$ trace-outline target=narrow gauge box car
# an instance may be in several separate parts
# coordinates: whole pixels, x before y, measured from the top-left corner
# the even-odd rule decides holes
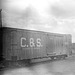
[[[72,43],[72,54],[75,54],[75,43]]]
[[[2,25],[1,14],[1,8],[0,10],[0,59],[2,59]]]
[[[16,60],[31,59],[38,59],[49,58],[54,59],[54,57],[58,58],[63,56],[64,57],[65,57],[70,53],[71,49],[70,50],[71,40],[71,35],[69,34],[61,34],[51,33],[39,31],[31,30],[21,29],[13,28],[3,27],[3,55],[6,60]]]

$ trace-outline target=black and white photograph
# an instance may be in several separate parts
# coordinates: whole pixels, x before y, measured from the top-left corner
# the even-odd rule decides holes
[[[0,0],[0,75],[75,75],[75,0]]]

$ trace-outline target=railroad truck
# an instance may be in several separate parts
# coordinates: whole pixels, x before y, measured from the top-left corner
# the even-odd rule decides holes
[[[47,32],[39,31],[34,30],[22,29],[7,27],[3,27],[3,58],[5,58],[5,60],[9,60],[14,61],[23,60],[35,62],[38,61],[51,60],[64,58],[68,56],[68,54],[69,56],[71,52],[71,48],[70,47],[72,43],[71,41],[72,39],[71,40],[71,35],[69,34],[60,34]]]

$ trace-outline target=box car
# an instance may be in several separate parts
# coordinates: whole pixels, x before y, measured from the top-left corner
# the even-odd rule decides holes
[[[1,15],[1,8],[0,10],[0,59],[2,59],[2,26]]]
[[[24,59],[28,60],[32,60],[39,59],[43,60],[44,58],[47,59],[49,58],[52,59],[64,58],[68,56],[66,55],[69,55],[71,51],[71,46],[70,48],[71,42],[71,35],[69,34],[61,34],[51,33],[39,31],[31,30],[23,29],[11,28],[7,27],[3,27],[3,57],[7,60],[14,60],[12,61],[19,60],[26,60]]]
[[[72,43],[72,53],[74,56],[75,52],[75,43]]]

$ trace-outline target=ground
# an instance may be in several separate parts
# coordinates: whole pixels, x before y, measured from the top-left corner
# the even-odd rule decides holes
[[[12,68],[6,69],[4,70],[2,74],[5,75],[75,75],[75,55],[74,55],[70,57],[65,59],[66,60],[60,60],[50,61],[39,63],[34,64],[31,66],[27,66],[29,67],[26,66],[25,68],[25,66],[13,68],[11,69]]]

